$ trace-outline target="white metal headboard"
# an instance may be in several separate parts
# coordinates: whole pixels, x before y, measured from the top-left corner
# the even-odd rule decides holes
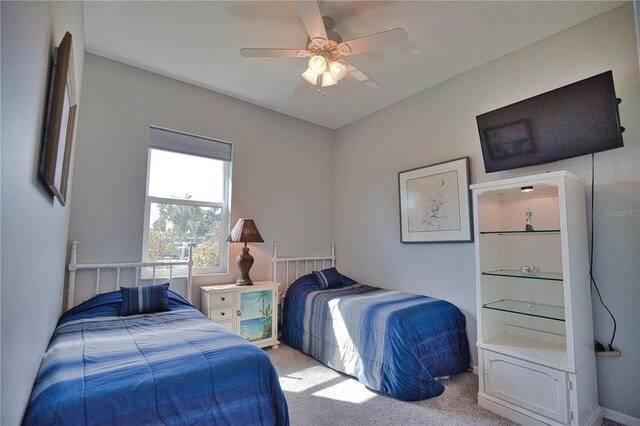
[[[101,294],[101,270],[116,270],[116,288],[120,290],[120,278],[122,270],[135,270],[135,277],[134,286],[155,284],[157,279],[161,279],[164,282],[169,282],[172,290],[173,280],[177,278],[186,278],[186,282],[183,296],[191,303],[192,269],[193,265],[191,249],[189,249],[189,259],[185,261],[169,262],[125,263],[91,264],[77,264],[77,250],[78,244],[76,240],[71,243],[70,262],[68,266],[69,276],[68,275],[67,304],[66,309],[68,310],[75,306],[76,272],[80,270],[95,270],[95,291],[93,295]],[[169,268],[169,277],[156,277],[156,268]],[[141,268],[148,268],[152,269],[152,277],[148,279],[140,277]],[[187,274],[173,275],[173,268],[179,266],[187,266]]]
[[[314,270],[317,270],[335,266],[335,244],[331,242],[331,254],[328,256],[290,257],[278,257],[277,252],[277,241],[273,241],[272,271],[272,280],[281,283],[280,291],[283,295],[291,283],[301,276],[309,273]],[[282,275],[278,275],[279,269]],[[285,278],[281,281],[279,277]],[[282,265],[281,269],[278,265]]]

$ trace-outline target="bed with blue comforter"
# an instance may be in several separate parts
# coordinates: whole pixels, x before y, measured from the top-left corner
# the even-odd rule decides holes
[[[320,288],[313,274],[298,278],[287,290],[283,311],[283,339],[290,345],[313,357],[331,368],[355,377],[367,387],[384,392],[398,399],[413,401],[440,395],[445,388],[436,378],[466,371],[470,369],[470,355],[464,316],[458,308],[448,302],[434,298],[373,287],[356,283],[344,277],[347,284],[325,289]]]
[[[23,422],[27,425],[95,425],[151,424],[164,425],[289,425],[287,405],[271,360],[264,351],[209,320],[179,295],[169,291],[169,311],[119,317],[121,294],[117,292],[102,294],[70,310],[60,319],[40,368]]]

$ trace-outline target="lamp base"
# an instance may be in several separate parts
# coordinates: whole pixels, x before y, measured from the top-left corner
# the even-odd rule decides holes
[[[250,279],[248,280],[244,280],[240,278],[236,281],[235,285],[238,286],[252,286],[253,284],[253,283]]]
[[[249,271],[254,262],[253,257],[249,253],[249,248],[245,246],[242,249],[242,253],[237,256],[236,260],[238,267],[240,271],[240,276],[234,285],[238,286],[249,286],[254,284],[249,276]]]

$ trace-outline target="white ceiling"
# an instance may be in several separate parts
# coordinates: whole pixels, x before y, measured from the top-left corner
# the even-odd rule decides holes
[[[363,2],[319,1],[322,16],[329,16],[337,22],[334,30],[347,40],[398,27],[404,28],[410,37],[407,45],[351,56],[350,61],[380,84],[379,90],[374,91],[361,84],[345,79],[335,86],[326,89],[326,96],[320,96],[310,85],[305,94],[293,94],[301,74],[306,68],[306,58],[244,58],[238,52],[241,47],[305,48],[307,35],[294,3],[289,1],[257,2],[227,1],[205,2],[110,2],[88,1],[84,3],[86,51],[187,82],[329,128],[336,129],[455,76],[619,6],[626,2],[604,1],[534,1],[462,2],[444,1],[422,2]]]

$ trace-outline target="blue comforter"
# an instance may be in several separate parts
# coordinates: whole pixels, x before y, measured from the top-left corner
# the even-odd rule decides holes
[[[458,308],[448,302],[428,297],[357,284],[322,290],[317,284],[313,275],[305,275],[292,284],[287,291],[283,311],[283,338],[292,346],[312,356],[329,367],[353,376],[370,388],[381,391],[401,400],[419,400],[439,395],[444,391],[444,386],[435,379],[438,377],[466,371],[470,368],[470,353],[465,327],[465,318]]]
[[[69,311],[61,318],[44,357],[23,422],[27,425],[105,425],[109,424],[210,425],[289,425],[287,405],[277,375],[269,357],[264,351],[209,320],[179,296],[170,291],[170,311],[157,313],[119,317],[120,292],[102,294]]]

